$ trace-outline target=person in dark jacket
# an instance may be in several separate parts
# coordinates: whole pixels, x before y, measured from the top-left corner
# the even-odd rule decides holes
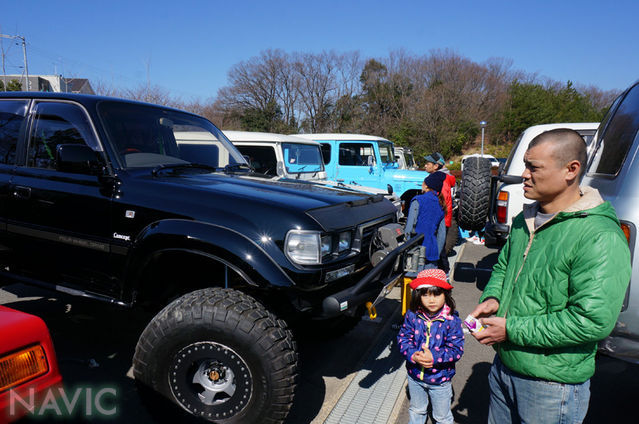
[[[480,318],[486,329],[473,334],[481,343],[495,346],[497,354],[489,375],[490,399],[488,423],[499,424],[518,422],[560,423],[581,423],[585,417],[590,399],[590,378],[594,373],[597,344],[611,332],[619,315],[631,273],[629,248],[613,207],[594,188],[578,186],[586,163],[586,144],[577,132],[567,129],[556,129],[541,134],[532,140],[524,157],[526,168],[523,174],[525,198],[536,200],[514,219],[511,231],[478,305],[470,315]]]
[[[440,253],[445,239],[440,237],[440,245],[438,241],[437,233],[440,227],[440,223],[444,217],[445,213],[445,201],[441,192],[445,178],[444,173],[436,172],[425,178],[422,187],[423,194],[414,197],[411,203],[407,219],[405,230],[406,235],[410,237],[412,233],[424,234],[424,239],[422,244],[425,248],[425,268],[436,268],[440,257]]]
[[[409,416],[409,424],[422,424],[426,422],[429,399],[432,405],[433,419],[438,423],[454,423],[451,408],[452,393],[451,380],[455,373],[455,364],[463,355],[464,337],[459,316],[455,309],[455,303],[451,294],[452,286],[447,282],[445,272],[439,269],[428,269],[420,272],[410,285],[413,290],[410,305],[397,338],[400,352],[406,361],[410,397]]]
[[[442,173],[446,176],[442,186],[441,193],[445,201],[446,209],[444,220],[440,224],[440,228],[438,231],[438,245],[444,245],[440,252],[440,258],[438,267],[443,270],[448,274],[450,269],[450,265],[448,259],[448,253],[454,246],[457,240],[458,225],[453,214],[453,189],[456,183],[456,179],[445,166],[445,161],[443,156],[440,152],[436,152],[424,157],[426,161],[425,168],[430,174],[437,173]]]

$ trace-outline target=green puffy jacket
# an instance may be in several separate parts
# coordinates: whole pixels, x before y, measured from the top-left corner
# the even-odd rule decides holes
[[[514,218],[509,239],[501,252],[480,301],[492,296],[500,302],[497,316],[505,317],[508,340],[495,346],[501,361],[510,369],[520,374],[562,383],[581,383],[589,379],[594,373],[597,344],[611,332],[619,315],[631,274],[630,254],[627,243],[612,205],[601,198],[597,190],[583,186],[581,199],[562,212],[558,213],[535,231],[534,218],[538,207],[537,203],[525,206],[524,211]]]

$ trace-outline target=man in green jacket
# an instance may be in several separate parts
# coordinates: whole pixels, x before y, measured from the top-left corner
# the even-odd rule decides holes
[[[547,423],[582,422],[587,412],[590,395],[589,384],[594,373],[597,344],[611,332],[619,315],[631,273],[629,248],[613,207],[602,199],[596,189],[578,186],[586,165],[586,145],[577,132],[567,129],[547,131],[533,139],[524,157],[526,168],[523,174],[525,198],[536,200],[514,219],[510,236],[500,255],[478,305],[471,315],[479,318],[488,328],[473,334],[481,343],[495,346],[497,353],[489,377],[490,392],[489,423],[532,422]]]

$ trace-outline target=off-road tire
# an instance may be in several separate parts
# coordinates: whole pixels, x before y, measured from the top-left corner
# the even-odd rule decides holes
[[[133,360],[135,378],[145,394],[156,392],[169,399],[191,415],[207,421],[223,423],[283,423],[292,405],[296,383],[298,354],[292,334],[285,324],[252,297],[233,289],[207,288],[187,294],[175,300],[156,315],[146,327],[138,341]],[[151,406],[158,409],[158,402]]]
[[[480,157],[469,157],[464,162],[464,168],[462,172],[459,207],[459,226],[464,229],[469,230],[480,230],[484,228],[487,220],[490,199],[491,169],[491,164],[489,159]]]

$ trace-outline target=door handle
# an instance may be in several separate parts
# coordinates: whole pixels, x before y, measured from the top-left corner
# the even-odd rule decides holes
[[[29,199],[31,196],[31,189],[30,187],[20,186],[15,186],[14,190],[13,191],[13,196],[18,199]]]

